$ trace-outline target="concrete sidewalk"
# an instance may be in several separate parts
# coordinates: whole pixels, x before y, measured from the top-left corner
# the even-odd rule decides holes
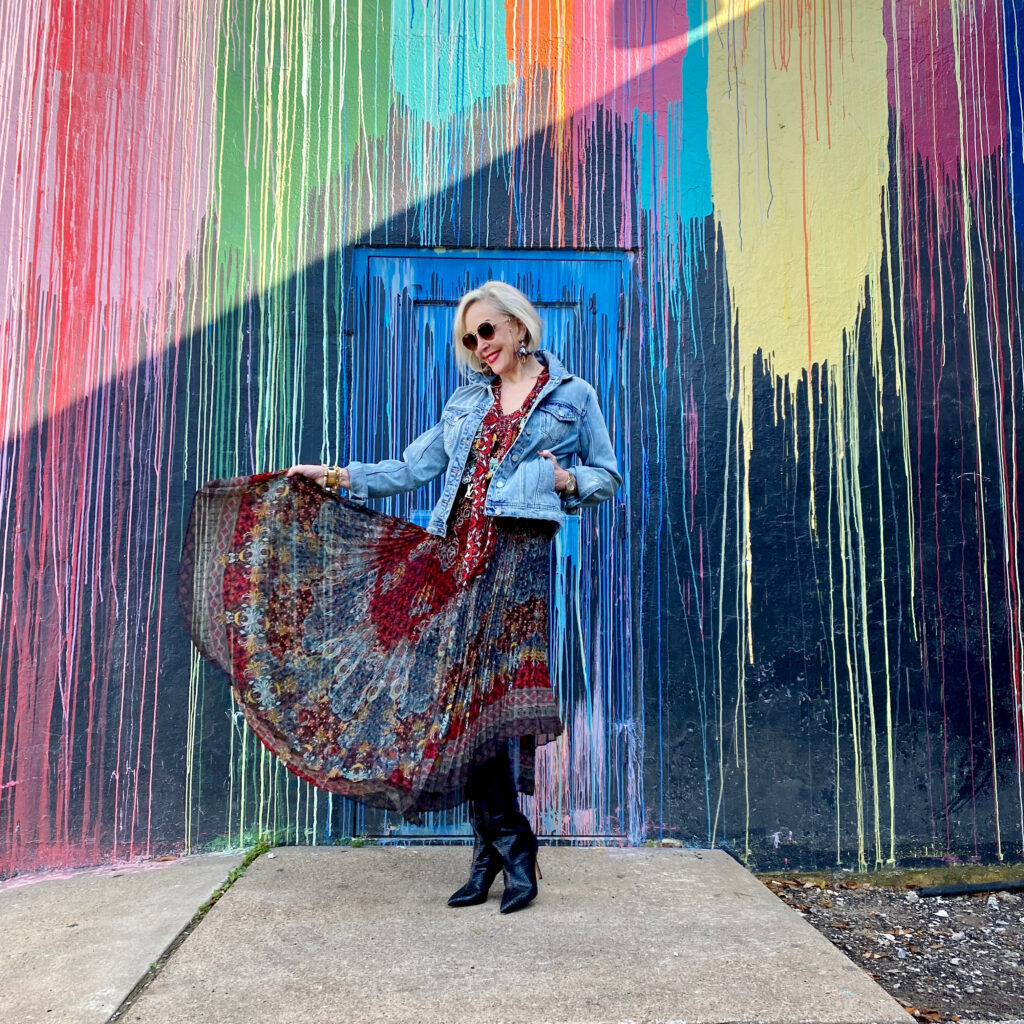
[[[258,859],[209,913],[122,1019],[133,1024],[378,1022],[382,1024],[470,1024],[639,1021],[906,1022],[905,1011],[806,922],[724,853],[653,849],[542,849],[540,895],[529,909],[504,917],[497,912],[500,881],[484,906],[454,910],[445,907],[446,896],[463,882],[470,861],[468,848],[321,848],[282,848]]]
[[[103,1024],[191,920],[199,907],[226,881],[231,870],[241,863],[242,856],[211,855],[170,861],[17,879],[0,886],[0,1023],[9,1024]]]

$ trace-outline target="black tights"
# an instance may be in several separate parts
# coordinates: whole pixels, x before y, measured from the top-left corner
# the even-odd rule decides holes
[[[487,841],[491,841],[499,835],[531,831],[528,819],[520,812],[512,768],[507,749],[503,748],[493,757],[472,767],[465,788],[465,795],[470,804],[470,818],[475,830]]]

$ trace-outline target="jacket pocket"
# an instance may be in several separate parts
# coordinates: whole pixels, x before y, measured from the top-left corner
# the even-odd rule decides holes
[[[537,497],[544,500],[549,500],[554,498],[556,494],[555,487],[555,470],[554,465],[549,459],[541,458],[540,477],[540,482]]]
[[[452,452],[457,444],[462,428],[469,414],[468,410],[445,410],[442,414],[441,420],[443,429],[444,445],[447,452]]]
[[[509,482],[511,486],[504,489],[508,492],[506,496],[522,508],[533,509],[544,507],[550,503],[558,504],[558,498],[554,488],[554,467],[550,460],[535,454],[522,464]]]
[[[577,427],[581,414],[572,406],[566,403],[548,401],[541,405],[530,417],[530,426],[534,439],[534,443],[537,448],[551,448],[563,442]]]

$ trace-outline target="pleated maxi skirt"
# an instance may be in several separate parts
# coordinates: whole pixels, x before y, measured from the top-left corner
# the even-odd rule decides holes
[[[534,750],[563,731],[548,672],[548,597],[551,524],[525,520],[498,520],[498,544],[484,571],[462,587],[457,582],[456,545],[409,522],[373,511],[300,478],[274,474],[210,481],[196,495],[183,550],[179,598],[193,641],[203,656],[228,673],[234,697],[256,735],[293,773],[322,789],[395,811],[415,822],[419,812],[458,804],[470,769],[514,740],[518,790],[532,793]]]

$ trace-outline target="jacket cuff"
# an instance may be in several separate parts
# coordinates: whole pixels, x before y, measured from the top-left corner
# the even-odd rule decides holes
[[[353,462],[344,467],[350,475],[350,485],[347,489],[349,498],[354,501],[361,503],[365,503],[368,497],[368,486],[365,465],[359,462]]]
[[[594,479],[594,470],[585,466],[577,465],[569,468],[576,479],[577,487],[577,494],[567,497],[564,492],[562,499],[563,511],[567,514],[578,515],[580,507],[584,504],[587,498],[600,486],[600,482]]]

